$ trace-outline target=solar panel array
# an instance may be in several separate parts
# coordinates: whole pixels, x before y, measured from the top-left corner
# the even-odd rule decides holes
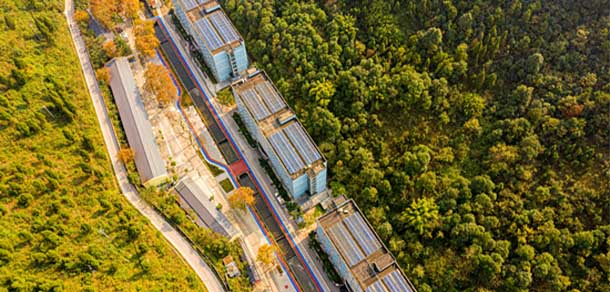
[[[205,18],[201,18],[194,23],[199,32],[203,33],[203,38],[207,45],[210,50],[214,50],[222,46],[223,42],[208,20]]]
[[[293,174],[304,168],[305,166],[303,162],[294,149],[290,144],[288,140],[282,132],[283,131],[279,131],[269,137],[268,139],[273,147],[280,157],[285,166],[288,171],[288,173]]]
[[[255,87],[259,94],[263,99],[272,113],[275,113],[287,106],[284,101],[283,101],[278,93],[272,86],[270,82],[266,81],[258,84]]]
[[[407,283],[407,282],[404,276],[397,270],[395,270],[387,275],[382,279],[383,283],[389,288],[389,291],[394,292],[411,292],[413,291]]]
[[[248,106],[257,120],[261,120],[277,112],[286,107],[285,103],[275,89],[271,86],[270,82],[267,81],[254,85],[254,88],[243,90],[241,94],[246,102]]]
[[[209,1],[210,0],[184,0],[181,2],[183,2],[185,10],[188,11],[196,7]]]
[[[379,281],[376,281],[370,286],[366,289],[366,292],[387,292],[387,290],[383,284]]]
[[[375,236],[370,228],[359,213],[353,213],[353,214],[345,218],[344,221],[360,246],[363,250],[367,257],[382,247],[378,240]]]
[[[330,234],[334,241],[339,247],[349,266],[351,267],[362,260],[365,256],[360,249],[355,243],[352,236],[349,233],[343,224],[338,223],[329,228]]]
[[[239,40],[239,37],[235,29],[230,22],[225,14],[220,11],[210,14],[209,18],[212,23],[216,28],[220,34],[225,43],[228,43]]]
[[[267,117],[271,114],[267,108],[261,103],[259,98],[254,90],[250,88],[242,91],[240,95],[241,95],[247,106],[250,110],[254,116],[256,120],[261,120]]]
[[[307,136],[303,128],[297,123],[292,123],[283,130],[289,138],[292,143],[298,150],[298,151],[303,158],[306,164],[311,164],[317,160],[321,159],[321,156],[311,141]]]

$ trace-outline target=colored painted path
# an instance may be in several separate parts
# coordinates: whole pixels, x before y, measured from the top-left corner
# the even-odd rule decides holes
[[[216,122],[220,125],[223,132],[230,141],[233,148],[237,153],[248,170],[249,175],[254,181],[256,187],[264,199],[268,209],[272,211],[273,216],[280,226],[284,235],[288,238],[288,242],[290,246],[295,252],[299,260],[305,268],[308,275],[312,280],[316,290],[323,291],[323,290],[318,279],[314,274],[310,266],[305,260],[302,252],[289,231],[285,223],[281,219],[277,211],[270,202],[270,198],[269,196],[262,187],[260,182],[257,177],[253,175],[253,171],[244,158],[243,154],[237,145],[234,139],[227,130],[227,129],[224,123],[220,118],[209,97],[193,71],[192,66],[185,58],[181,51],[176,47],[176,43],[172,36],[167,31],[167,27],[164,20],[161,18],[160,24],[174,47],[180,58],[182,63],[189,72],[188,73],[191,78],[195,83],[198,89],[201,93],[207,106],[214,115]],[[230,173],[234,176],[236,175],[231,169]],[[235,176],[231,179],[235,184]]]

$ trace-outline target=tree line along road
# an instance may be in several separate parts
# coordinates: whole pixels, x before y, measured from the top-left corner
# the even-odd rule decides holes
[[[127,172],[125,168],[118,159],[117,154],[119,150],[119,144],[106,108],[89,57],[88,53],[76,22],[74,19],[74,5],[73,0],[65,0],[65,13],[69,28],[76,51],[78,55],[85,80],[97,117],[104,139],[105,143],[115,174],[118,183],[122,193],[135,208],[150,221],[155,228],[171,243],[174,248],[193,269],[209,291],[224,291],[223,286],[212,270],[205,262],[185,238],[175,229],[159,214],[145,202],[140,198],[138,193],[134,186],[130,184],[127,178]]]

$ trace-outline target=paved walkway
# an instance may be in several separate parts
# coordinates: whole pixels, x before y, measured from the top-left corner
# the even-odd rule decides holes
[[[119,148],[119,144],[110,119],[107,112],[92,66],[91,66],[88,54],[77,24],[73,18],[74,11],[73,0],[66,0],[65,5],[65,13],[74,44],[79,57],[85,79],[96,113],[118,183],[123,194],[134,207],[149,220],[158,231],[172,244],[175,249],[194,270],[206,287],[208,291],[212,292],[224,290],[222,285],[211,269],[203,260],[186,239],[176,230],[159,214],[144,201],[139,196],[136,189],[128,182],[127,176],[127,172],[122,163],[118,160],[117,155]]]
[[[261,182],[261,190],[270,197],[269,201],[273,210],[275,210],[280,220],[284,225],[290,238],[297,248],[294,252],[299,252],[306,264],[309,263],[310,270],[318,282],[322,286],[317,290],[328,291],[339,291],[328,278],[319,260],[313,260],[317,258],[314,252],[310,250],[305,240],[299,239],[296,235],[297,228],[294,223],[294,221],[289,219],[287,213],[271,195],[275,194],[275,189],[272,185],[271,181],[258,162],[259,155],[256,150],[250,147],[238,132],[238,128],[229,113],[215,113],[223,125],[225,125],[229,136],[233,138],[242,155],[244,156],[242,162],[247,166],[251,167],[254,180]],[[192,61],[189,55],[185,54],[186,58],[184,60],[187,66],[191,68],[193,76],[202,84],[206,94],[210,94],[210,89],[209,80],[207,80],[197,66],[193,66]],[[212,104],[215,109],[219,108],[217,104]],[[181,49],[180,45],[184,45],[181,41],[177,47]],[[170,28],[168,33],[173,34]],[[164,19],[160,19],[165,23]]]

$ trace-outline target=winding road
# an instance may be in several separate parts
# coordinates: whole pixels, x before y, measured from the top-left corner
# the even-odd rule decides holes
[[[110,119],[93,70],[86,47],[79,30],[78,25],[74,19],[74,5],[73,0],[65,0],[65,13],[73,42],[79,58],[84,76],[104,139],[105,143],[118,183],[123,194],[134,207],[151,222],[154,227],[171,243],[174,248],[193,269],[210,292],[224,291],[223,286],[212,270],[184,237],[165,220],[163,216],[158,213],[144,201],[140,197],[134,186],[130,184],[127,178],[127,172],[125,168],[118,158],[117,154],[120,148],[117,137]]]

